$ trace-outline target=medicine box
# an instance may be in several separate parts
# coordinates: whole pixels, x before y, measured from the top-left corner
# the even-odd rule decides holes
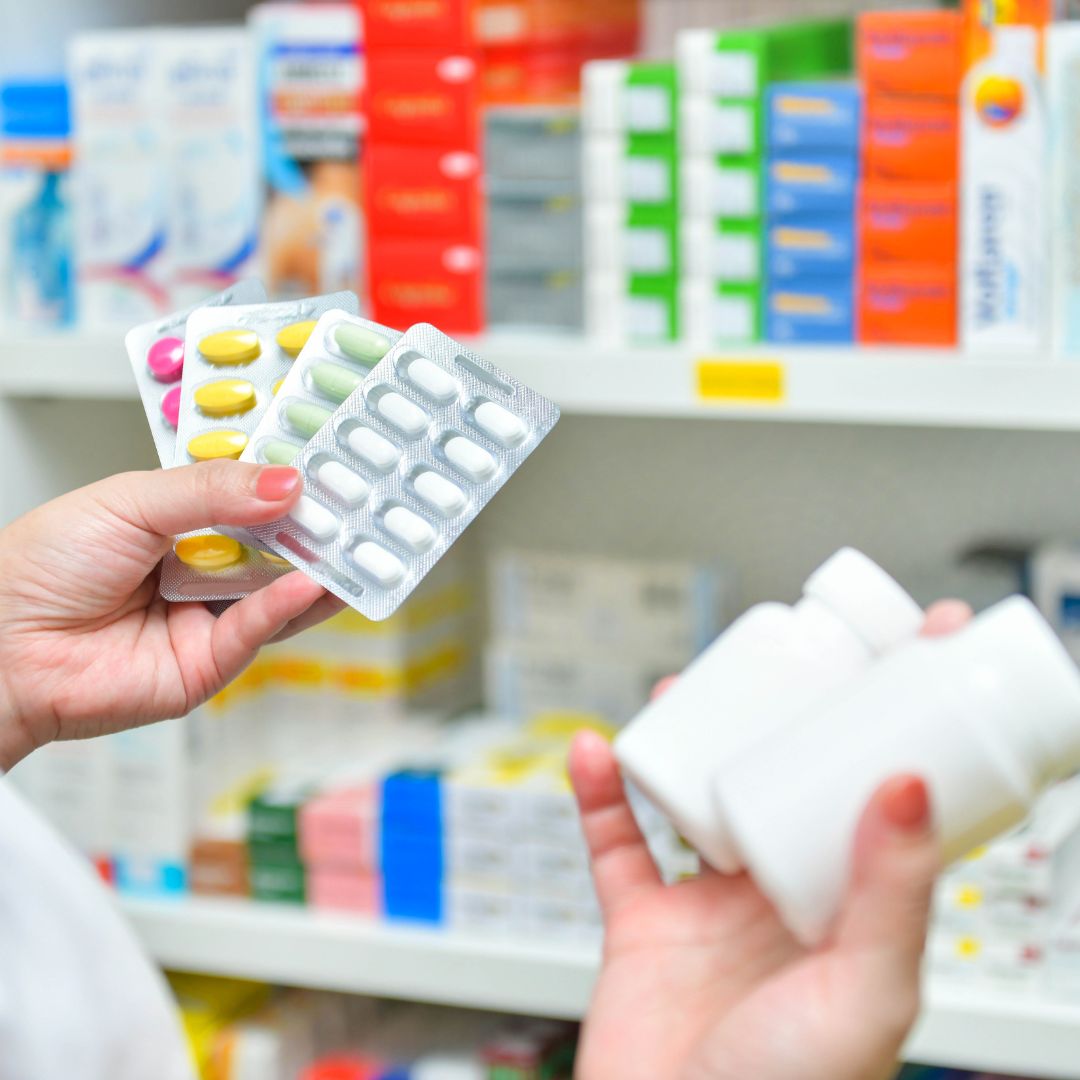
[[[931,98],[955,103],[959,91],[963,62],[963,16],[957,11],[928,10],[863,12],[858,19],[858,67],[860,80],[870,96]]]
[[[764,183],[763,159],[758,157],[702,156],[682,158],[680,162],[680,177],[683,212],[692,217],[745,218],[758,218],[762,211],[762,194]]]
[[[676,45],[677,60],[683,93],[727,98],[760,99],[769,83],[850,72],[852,63],[852,27],[850,21],[838,19],[787,23],[775,27],[719,31],[711,30],[686,30],[678,35]]]
[[[666,207],[628,206],[614,204],[592,204],[586,211],[586,265],[590,274],[612,273],[637,275],[664,276],[677,274],[678,264],[678,243],[677,218],[673,209]]]
[[[850,343],[855,337],[854,286],[850,277],[821,280],[797,281],[770,284],[766,294],[765,328],[766,340],[779,343],[805,344]]]
[[[836,152],[792,152],[774,155],[767,164],[766,179],[766,205],[769,216],[775,219],[807,215],[838,214],[852,213],[859,179],[858,161],[854,155]]]
[[[479,145],[479,78],[477,57],[466,52],[446,52],[435,49],[414,47],[401,50],[372,50],[366,54],[368,91],[365,97],[369,139],[372,145],[397,144],[468,148]]]
[[[629,274],[617,272],[594,273],[590,270],[586,277],[585,292],[586,331],[590,335],[609,341],[634,341],[644,343],[662,343],[677,340],[679,333],[677,299],[678,279],[674,274],[660,275]]]
[[[674,65],[669,63],[653,63],[604,60],[588,62],[583,69],[583,101],[582,124],[587,135],[624,133],[674,136],[678,117],[678,84]]]
[[[867,102],[863,164],[866,178],[870,180],[926,182],[955,182],[958,174],[959,148],[959,111],[954,103],[928,100],[909,100],[871,97]]]
[[[861,184],[859,193],[858,232],[861,260],[872,263],[905,261],[955,265],[958,257],[958,219],[956,186],[950,183],[922,184],[868,180]]]
[[[853,216],[850,212],[845,214],[826,214],[772,221],[766,231],[766,252],[769,279],[776,282],[814,277],[826,277],[836,275],[851,278],[855,270],[855,229]]]
[[[863,262],[858,278],[858,340],[870,344],[910,344],[945,347],[954,346],[957,339],[957,305],[955,265],[950,263],[896,264]]]
[[[488,277],[486,306],[488,326],[531,330],[560,330],[581,332],[584,327],[584,285],[581,271],[564,270],[551,272],[491,272]]]
[[[554,181],[580,185],[582,145],[580,112],[577,108],[552,106],[488,108],[484,115],[484,167],[489,183]]]
[[[474,5],[468,0],[363,0],[364,40],[372,52],[382,52],[391,49],[413,49],[420,43],[427,47],[461,48],[472,44],[479,29],[474,26]]]
[[[582,209],[580,196],[573,191],[562,194],[537,195],[489,192],[487,200],[487,255],[489,282],[505,272],[540,273],[580,272],[583,264]]]
[[[763,323],[763,302],[764,288],[761,281],[735,283],[718,280],[713,277],[687,276],[680,282],[680,307],[682,324],[686,338],[696,346],[753,342],[761,339]]]
[[[684,95],[681,101],[679,124],[680,153],[692,155],[725,155],[754,156],[763,153],[765,146],[764,119],[764,105],[761,99],[742,101]]]
[[[454,237],[476,235],[480,228],[481,206],[481,164],[478,156],[470,150],[436,147],[376,144],[369,147],[365,160],[367,207],[373,230],[381,237]]]
[[[759,281],[762,276],[763,223],[757,218],[734,219],[703,217],[685,217],[681,223],[682,272],[687,277],[707,278],[713,281],[751,284]]]
[[[1080,356],[1080,171],[1076,168],[1080,157],[1080,71],[1080,27],[1073,23],[1051,26],[1047,39],[1047,75],[1049,98],[1051,169],[1051,203],[1059,215],[1058,227],[1051,229],[1051,288],[1053,349],[1057,355],[1071,359]]]
[[[678,198],[678,155],[675,141],[665,136],[609,135],[591,137],[585,142],[584,161],[584,195],[590,201],[623,202],[644,205],[673,205]]]
[[[835,150],[857,153],[860,142],[861,116],[861,89],[849,83],[808,82],[804,83],[778,83],[769,87],[766,100],[767,124],[766,144],[771,151],[802,150]]]

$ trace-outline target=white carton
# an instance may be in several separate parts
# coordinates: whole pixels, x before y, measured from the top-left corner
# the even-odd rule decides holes
[[[1080,358],[1080,26],[1072,23],[1054,25],[1047,30],[1047,71],[1051,125],[1051,204],[1058,216],[1051,231],[1052,280],[1051,287],[1053,351],[1067,360]]]

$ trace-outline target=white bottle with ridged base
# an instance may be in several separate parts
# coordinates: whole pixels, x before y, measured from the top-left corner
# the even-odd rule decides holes
[[[1040,791],[1080,767],[1080,673],[1047,623],[1028,600],[1016,596],[993,607],[954,636],[916,641],[881,660],[854,681],[726,762],[714,782],[717,804],[744,864],[796,937],[812,946],[824,938],[837,915],[849,877],[855,833],[861,814],[876,787],[895,774],[914,774],[926,779],[946,861],[954,860],[1023,819]]]
[[[742,865],[715,802],[713,786],[717,770],[747,746],[759,741],[832,689],[855,678],[880,656],[916,636],[924,617],[920,608],[890,577],[863,554],[845,548],[828,560],[806,583],[803,599],[792,606],[776,603],[760,604],[743,615],[684,671],[675,684],[634,719],[615,741],[615,752],[623,771],[712,866],[724,872],[736,872]]]

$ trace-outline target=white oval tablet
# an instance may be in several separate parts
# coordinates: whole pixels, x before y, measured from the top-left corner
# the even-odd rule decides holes
[[[420,356],[410,362],[405,370],[409,379],[422,390],[437,401],[446,401],[457,396],[460,386],[457,380],[436,363],[426,357]]]
[[[405,566],[393,553],[371,541],[363,541],[351,552],[352,558],[358,567],[372,578],[380,585],[388,588],[399,582],[405,576]]]
[[[468,503],[465,493],[455,484],[433,471],[425,470],[414,477],[414,487],[420,498],[448,517],[458,515]]]
[[[290,519],[309,536],[320,542],[327,542],[337,535],[339,528],[339,521],[334,513],[306,495],[302,495],[299,501],[289,515]]]
[[[353,453],[380,471],[387,471],[395,465],[400,456],[400,451],[392,442],[370,428],[364,427],[355,427],[347,434],[346,443]]]
[[[386,528],[391,534],[415,552],[419,553],[431,549],[436,539],[436,533],[430,524],[421,517],[404,507],[396,506],[386,512],[383,520]]]
[[[315,473],[318,482],[348,505],[355,506],[362,504],[368,498],[371,488],[365,479],[336,460],[327,460],[320,465]]]
[[[488,451],[476,443],[462,436],[454,436],[445,443],[444,450],[448,460],[471,479],[477,482],[485,481],[493,475],[497,469],[497,461]]]
[[[426,430],[431,419],[426,411],[397,392],[391,391],[380,396],[376,403],[377,412],[389,423],[411,437],[417,436]]]
[[[524,440],[528,432],[526,424],[518,417],[495,402],[485,401],[475,409],[474,416],[479,427],[497,441],[509,447],[516,446]]]

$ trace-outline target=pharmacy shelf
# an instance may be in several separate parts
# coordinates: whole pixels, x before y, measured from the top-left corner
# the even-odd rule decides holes
[[[165,967],[260,979],[280,984],[569,1019],[582,1017],[598,965],[598,949],[581,946],[519,943],[399,927],[302,909],[237,901],[186,899],[170,902],[123,900],[123,908],[151,955]],[[979,990],[930,986],[923,1015],[904,1052],[905,1060],[1059,1080],[1080,1080],[1080,1006],[1060,1006],[1028,996],[993,996]]]
[[[1055,363],[1031,354],[980,360],[949,350],[749,347],[724,353],[704,354],[685,347],[654,348],[614,347],[571,337],[516,336],[493,333],[476,340],[475,347],[484,355],[554,399],[569,413],[653,417],[698,417],[1043,430],[1080,430],[1080,363]],[[76,335],[15,339],[0,354],[0,396],[66,397],[84,399],[131,398],[136,394],[119,333],[109,336]]]

